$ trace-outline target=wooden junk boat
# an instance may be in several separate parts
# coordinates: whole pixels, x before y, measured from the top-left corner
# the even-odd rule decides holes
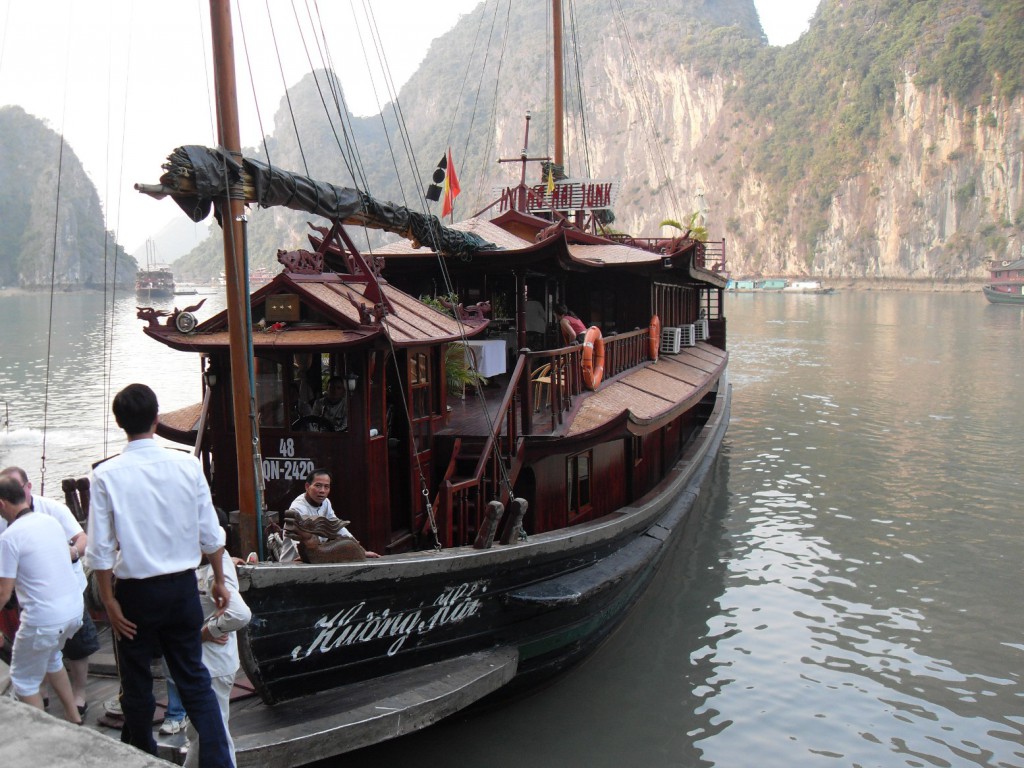
[[[991,281],[983,287],[983,292],[990,303],[999,304],[1011,304],[1024,305],[1024,259],[1017,259],[1008,261],[991,261],[990,266]]]
[[[175,286],[173,274],[169,269],[163,268],[137,271],[135,291],[138,296],[145,299],[162,298],[168,298],[175,296]]]
[[[527,184],[525,151],[520,185],[504,190],[491,218],[476,217],[445,228],[437,218],[243,158],[229,128],[221,150],[185,146],[170,156],[159,185],[139,189],[155,196],[170,195],[195,218],[216,207],[225,232],[228,309],[201,322],[191,312],[149,312],[145,332],[159,343],[201,356],[203,404],[161,416],[160,435],[194,447],[206,467],[216,505],[238,514],[228,543],[235,554],[259,553],[260,563],[239,567],[241,590],[255,618],[240,638],[244,671],[267,707],[257,731],[295,717],[302,699],[366,681],[400,690],[406,675],[428,679],[436,701],[462,687],[463,696],[425,712],[382,705],[359,721],[390,720],[347,737],[323,736],[312,752],[235,733],[240,763],[296,764],[372,743],[424,726],[496,689],[549,676],[597,646],[635,603],[692,506],[726,431],[730,405],[726,344],[724,242],[715,247],[685,236],[671,239],[596,234],[594,213],[609,204],[607,185],[572,179]],[[381,558],[332,563],[312,546],[304,563],[267,562],[265,528],[280,519],[313,467],[333,472],[333,505],[365,547]],[[236,247],[243,242],[244,204],[302,209],[328,222],[313,229],[310,249],[278,253],[285,270],[251,295]],[[336,375],[346,382],[347,426],[335,432],[303,414],[305,406]],[[557,302],[566,302],[589,326],[584,344],[565,346],[553,317]],[[386,229],[407,239],[365,255],[353,244],[345,225]],[[440,262],[455,294],[450,315],[416,297],[432,291]],[[476,668],[490,681],[469,695],[457,672]],[[448,382],[466,361],[474,372],[467,391]],[[231,25],[214,11],[214,36]],[[232,67],[229,55],[217,55],[217,67]]]

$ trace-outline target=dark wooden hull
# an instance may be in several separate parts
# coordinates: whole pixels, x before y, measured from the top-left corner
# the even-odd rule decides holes
[[[1003,291],[995,289],[991,286],[985,285],[983,289],[984,294],[989,302],[996,304],[1005,304],[1024,305],[1024,291],[1021,286],[1015,286],[1016,292]]]
[[[566,666],[587,653],[613,629],[644,589],[674,533],[680,529],[722,440],[729,419],[729,388],[724,378],[707,422],[665,479],[641,500],[593,522],[531,537],[527,542],[481,550],[466,547],[393,556],[383,560],[331,565],[261,565],[240,568],[241,587],[254,617],[241,642],[243,666],[265,702],[272,703],[494,647],[516,647],[519,653],[518,677],[524,681]]]

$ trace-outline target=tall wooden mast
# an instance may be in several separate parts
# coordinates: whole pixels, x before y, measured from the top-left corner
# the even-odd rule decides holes
[[[554,70],[553,74],[554,90],[554,163],[560,166],[564,165],[563,153],[564,139],[564,95],[563,72],[562,27],[562,9],[561,0],[552,0],[552,23]]]
[[[259,454],[259,435],[254,416],[254,405],[251,381],[252,358],[249,345],[250,323],[248,308],[249,295],[244,253],[244,201],[230,196],[217,202],[221,218],[223,233],[233,412],[238,477],[239,528],[241,552],[260,551],[259,511],[260,495],[257,483],[256,458]],[[242,162],[230,4],[229,0],[210,0],[218,138],[222,147]]]

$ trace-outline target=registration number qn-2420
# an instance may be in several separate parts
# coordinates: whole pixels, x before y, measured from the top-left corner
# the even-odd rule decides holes
[[[315,466],[313,460],[304,458],[265,457],[263,461],[263,471],[266,480],[283,480],[287,481],[304,480]]]

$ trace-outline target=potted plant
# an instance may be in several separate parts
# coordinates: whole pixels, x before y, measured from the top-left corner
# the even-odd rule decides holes
[[[444,363],[444,372],[449,393],[456,394],[464,400],[466,386],[473,387],[485,378],[470,366],[470,353],[466,346],[460,342],[453,342],[446,348]],[[444,303],[441,298],[428,296],[420,296],[420,301],[438,311],[453,317],[450,307],[458,305],[458,297],[454,294],[444,297]]]

